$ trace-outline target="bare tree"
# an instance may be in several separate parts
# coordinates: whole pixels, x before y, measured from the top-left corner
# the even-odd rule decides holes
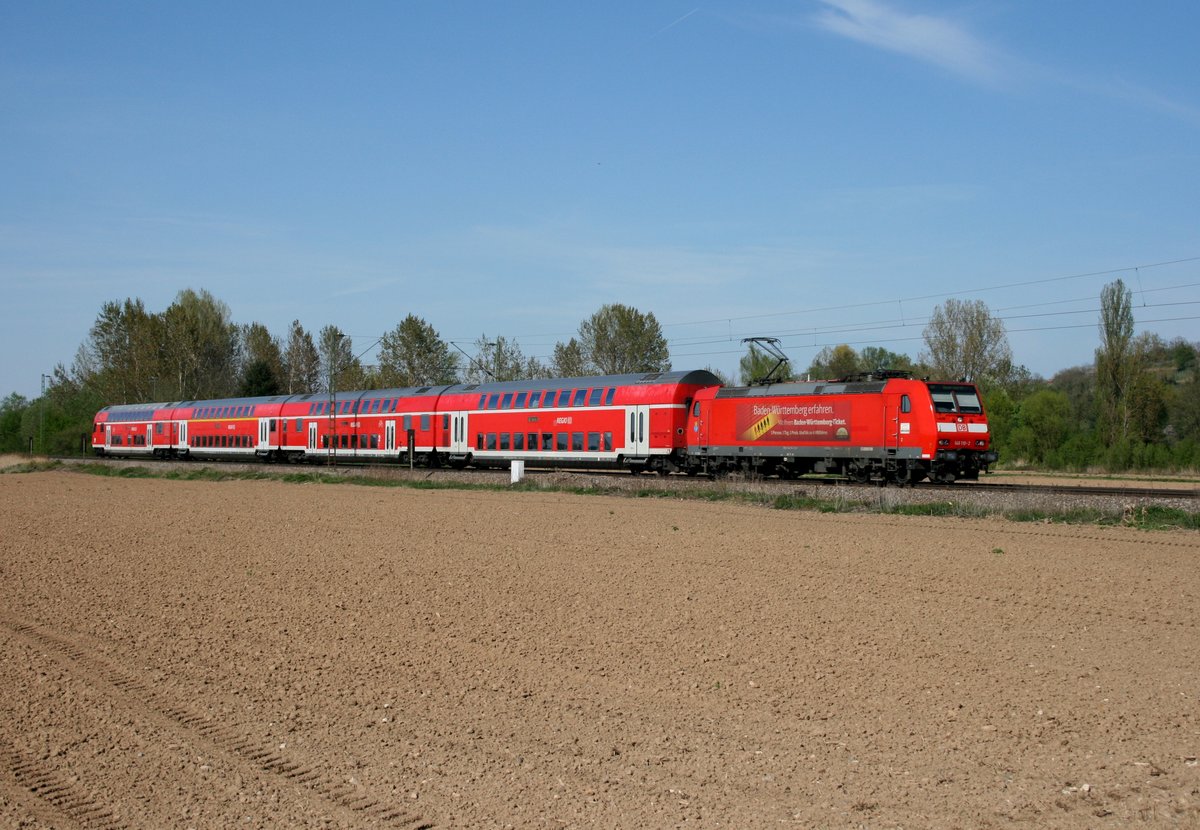
[[[318,391],[321,387],[320,358],[311,334],[305,330],[298,320],[294,320],[290,328],[286,347],[283,355],[285,384],[283,389],[289,394],[306,394]]]
[[[936,308],[923,333],[927,353],[922,355],[922,360],[928,363],[934,376],[946,379],[962,378],[976,382],[1003,383],[1012,372],[1012,354],[1002,320],[992,316],[984,301],[962,301],[952,298]]]

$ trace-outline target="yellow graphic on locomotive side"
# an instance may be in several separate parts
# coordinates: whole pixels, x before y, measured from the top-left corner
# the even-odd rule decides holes
[[[758,440],[771,431],[779,422],[779,417],[773,413],[769,413],[753,424],[740,435],[740,439],[744,441],[754,441]]]
[[[787,403],[769,404],[743,404],[738,406],[735,419],[737,435],[742,442],[782,441],[787,442],[827,441],[846,442],[850,440],[850,405],[844,401],[822,401],[816,402],[795,401]]]

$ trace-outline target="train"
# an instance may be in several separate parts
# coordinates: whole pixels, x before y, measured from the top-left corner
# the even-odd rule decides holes
[[[817,473],[840,475],[861,482],[908,484],[929,480],[941,483],[976,479],[997,459],[979,389],[972,383],[919,379],[901,371],[868,373],[827,381],[780,382],[754,386],[726,386],[708,370],[687,370],[587,377],[460,384],[345,392],[112,405],[96,413],[91,441],[94,453],[101,456],[322,462],[398,461],[434,467],[505,466],[519,460],[532,467],[623,468],[631,471],[716,476],[737,473],[790,478]]]

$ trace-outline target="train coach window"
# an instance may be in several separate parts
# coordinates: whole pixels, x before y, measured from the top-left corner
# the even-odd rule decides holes
[[[301,419],[297,418],[298,419],[294,419],[294,431],[299,434],[303,432],[303,423]]]
[[[607,406],[612,404],[614,399],[615,391],[615,387],[607,388],[607,392],[605,396],[604,403]]]
[[[402,421],[402,427],[406,432],[412,429],[412,415],[404,415]]]
[[[553,437],[552,433],[541,433],[541,450],[548,451],[553,449]]]
[[[513,393],[505,393],[502,397],[500,407],[502,409],[507,409],[511,408],[513,397]]]
[[[512,446],[513,450],[525,450],[525,433],[513,433],[512,438]]]
[[[911,413],[911,403],[910,399],[908,395],[902,395],[901,400],[900,412],[905,413]]]
[[[573,432],[571,435],[571,449],[574,451],[583,451],[584,447],[584,434],[581,432]]]
[[[603,435],[603,451],[607,452],[611,452],[613,448],[613,432],[605,432]]]
[[[527,450],[534,451],[538,450],[538,439],[539,433],[527,433]]]
[[[596,432],[589,432],[587,435],[587,450],[593,452],[599,451],[600,447],[600,434]]]
[[[529,393],[528,404],[528,408],[538,408],[540,405],[542,394],[541,392],[533,392]]]
[[[499,449],[506,451],[510,449],[510,433],[499,433]]]
[[[163,423],[155,423],[155,434],[159,435],[163,435]]]
[[[583,406],[587,393],[587,389],[580,389],[575,391],[571,406]]]
[[[497,433],[491,432],[493,433],[487,433],[486,440],[486,450],[495,450],[497,446]]]
[[[476,450],[483,450],[484,446],[483,442],[484,440],[482,433],[477,433],[476,438]]]
[[[481,410],[486,408],[487,395],[484,394],[480,396],[478,407]]]
[[[603,398],[604,388],[601,387],[591,389],[588,398],[588,406],[597,406],[601,404]]]
[[[563,432],[556,433],[556,450],[561,451],[567,451],[569,447],[569,437],[567,433]]]
[[[431,428],[431,416],[427,414],[421,416],[420,422],[422,431],[429,431]]]
[[[513,406],[518,409],[522,409],[526,407],[526,402],[528,394],[527,392],[521,392],[516,394]]]
[[[496,409],[499,401],[499,393],[494,393],[489,396],[488,400],[487,409]]]

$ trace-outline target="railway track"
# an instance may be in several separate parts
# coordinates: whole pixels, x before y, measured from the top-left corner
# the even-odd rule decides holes
[[[977,482],[963,485],[965,487],[984,490],[1031,493],[1046,493],[1072,495],[1116,496],[1133,498],[1200,499],[1200,487],[1182,488],[1165,488],[1091,485],[1087,484],[1068,485]]]
[[[918,492],[939,491],[960,493],[1030,494],[1200,501],[1200,485],[1185,487],[1155,487],[1080,483],[1060,484],[984,481],[949,484],[925,482],[900,489]],[[89,463],[157,468],[187,469],[207,466],[236,471],[305,470],[343,475],[371,472],[391,471],[402,474],[411,474],[407,466],[394,464],[342,463],[333,466],[309,465],[270,465],[237,461],[205,461],[57,457],[52,460],[70,464]],[[526,475],[532,478],[565,476],[582,481],[605,479],[634,482],[693,483],[698,487],[704,486],[706,478],[678,475],[662,477],[647,473],[632,476],[625,470],[553,468],[527,468]],[[838,477],[811,477],[798,480],[756,479],[728,476],[723,481],[751,481],[760,486],[778,486],[782,491],[808,485],[868,491],[880,489],[878,483],[860,484]],[[510,471],[505,468],[454,470],[447,468],[417,468],[411,472],[424,478],[458,477],[483,481],[508,481]]]

